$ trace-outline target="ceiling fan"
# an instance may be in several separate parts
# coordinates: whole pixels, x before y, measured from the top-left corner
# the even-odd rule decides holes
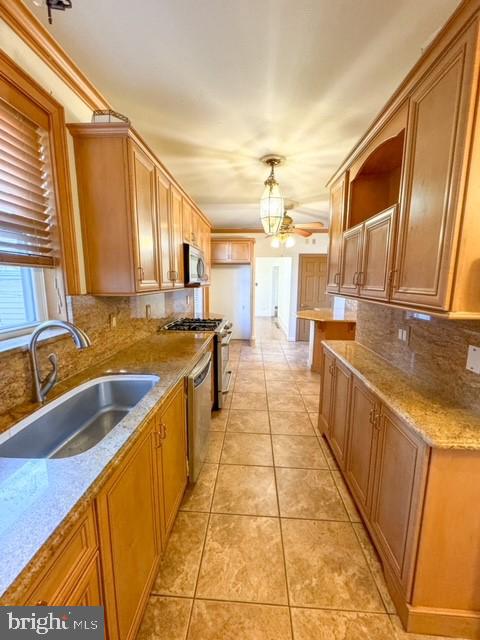
[[[279,230],[276,234],[272,234],[272,247],[277,248],[284,244],[287,247],[292,247],[295,243],[294,236],[309,237],[314,233],[324,229],[324,224],[321,222],[315,222],[299,224],[294,224],[293,218],[287,212],[295,208],[295,203],[290,202],[284,205],[284,215]]]

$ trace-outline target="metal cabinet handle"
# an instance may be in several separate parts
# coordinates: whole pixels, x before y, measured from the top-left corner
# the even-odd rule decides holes
[[[353,278],[352,282],[353,286],[357,286],[358,274],[358,272],[355,272],[353,276]]]
[[[48,604],[46,600],[38,600],[35,604],[35,606],[47,606]]]
[[[162,443],[161,442],[161,435],[159,431],[157,430],[153,432],[154,438],[154,442],[155,442],[154,446],[157,448],[160,448]]]
[[[334,284],[340,285],[340,272],[336,272],[334,276]]]
[[[397,269],[392,269],[389,273],[389,285],[390,293],[391,293],[396,289],[398,288],[397,283],[395,282],[398,271]]]
[[[140,282],[144,281],[144,271],[143,267],[140,266],[136,269],[138,269],[139,275],[139,280]]]
[[[359,271],[357,275],[357,286],[361,286],[363,285],[363,281],[364,273],[363,271]]]
[[[334,363],[331,363],[329,366],[329,371],[332,376],[334,375],[335,371],[335,367]]]
[[[165,424],[166,423],[161,422],[160,425],[160,436],[163,441],[166,438],[167,434],[167,428]]]

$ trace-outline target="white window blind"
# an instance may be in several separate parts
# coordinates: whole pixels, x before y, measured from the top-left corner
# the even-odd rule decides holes
[[[0,262],[20,266],[34,266],[51,267],[55,266],[55,244],[54,209],[52,193],[51,168],[49,152],[48,132],[0,100]]]

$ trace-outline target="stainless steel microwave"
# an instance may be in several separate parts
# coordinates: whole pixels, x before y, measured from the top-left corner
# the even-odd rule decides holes
[[[202,282],[204,282],[206,278],[205,273],[205,264],[203,252],[197,248],[189,244],[185,243],[184,246],[184,266],[185,286],[200,286]]]

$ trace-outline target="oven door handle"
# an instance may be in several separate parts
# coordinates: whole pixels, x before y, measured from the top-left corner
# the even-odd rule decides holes
[[[226,372],[226,374],[228,377],[228,382],[225,390],[222,389],[222,393],[224,394],[228,393],[229,390],[232,377],[232,371],[230,370]]]
[[[221,340],[221,346],[228,346],[232,338],[232,332],[230,331],[226,337]]]
[[[194,380],[196,378],[203,373],[206,368],[210,369],[211,365],[211,354],[209,351],[200,361],[192,371],[188,377]],[[208,370],[205,376],[208,375]]]

